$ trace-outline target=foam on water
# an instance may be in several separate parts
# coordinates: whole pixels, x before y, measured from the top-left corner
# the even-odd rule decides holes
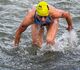
[[[61,36],[57,39],[55,44],[53,45],[46,45],[46,43],[43,44],[41,50],[40,48],[40,52],[54,51],[64,52],[64,51],[72,48],[76,48],[77,46],[78,41],[78,37],[76,31],[74,30],[70,31],[71,32],[67,31],[66,31],[61,35],[63,36]]]

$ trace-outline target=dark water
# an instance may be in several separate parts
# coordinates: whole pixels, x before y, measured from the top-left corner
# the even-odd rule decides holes
[[[70,12],[73,18],[73,21],[74,29],[78,36],[79,41],[75,49],[71,49],[64,52],[66,53],[60,52],[47,52],[42,55],[37,55],[36,53],[36,49],[38,48],[33,48],[31,44],[31,31],[29,26],[28,28],[22,35],[20,46],[19,48],[14,49],[12,44],[13,38],[14,40],[14,35],[17,28],[20,24],[22,20],[26,14],[28,10],[32,7],[32,5],[36,4],[39,1],[35,0],[0,0],[0,70],[80,70],[80,47],[79,49],[80,45],[80,32],[77,31],[80,30],[80,0],[47,0],[47,2],[56,7]],[[66,23],[65,20],[61,19],[60,18],[60,23],[59,32],[57,37],[61,36],[62,34],[65,30]]]

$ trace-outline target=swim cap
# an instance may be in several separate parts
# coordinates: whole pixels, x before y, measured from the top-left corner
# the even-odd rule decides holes
[[[36,7],[37,14],[41,16],[48,16],[49,12],[48,4],[44,1],[41,1],[41,3],[40,1]]]

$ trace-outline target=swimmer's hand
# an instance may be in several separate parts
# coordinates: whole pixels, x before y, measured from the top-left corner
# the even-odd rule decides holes
[[[15,43],[13,39],[12,44],[14,48],[16,48],[20,45],[16,43]]]
[[[66,30],[71,31],[73,28],[73,26],[68,26],[66,29]]]

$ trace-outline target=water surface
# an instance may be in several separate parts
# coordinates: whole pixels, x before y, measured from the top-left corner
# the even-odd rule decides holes
[[[36,0],[19,0],[21,1],[17,0],[0,0],[0,70],[80,70],[80,41],[78,43],[75,49],[71,49],[64,52],[66,53],[60,52],[47,52],[42,55],[37,55],[36,52],[36,48],[33,48],[31,42],[31,30],[29,26],[28,28],[22,35],[20,46],[19,48],[14,49],[12,44],[13,38],[14,40],[14,35],[16,30],[22,21],[24,17],[27,13],[28,10],[32,8],[31,7],[37,3],[39,2]],[[71,14],[73,19],[72,19],[73,21],[74,29],[78,36],[79,41],[80,39],[80,32],[76,32],[79,30],[80,30],[80,1],[78,0],[46,0],[48,3],[60,9],[62,9],[66,11],[69,11]],[[67,25],[65,20],[64,19],[60,19],[59,27],[59,31],[57,37],[57,38],[61,36],[65,31],[66,27],[65,29],[66,25]]]

